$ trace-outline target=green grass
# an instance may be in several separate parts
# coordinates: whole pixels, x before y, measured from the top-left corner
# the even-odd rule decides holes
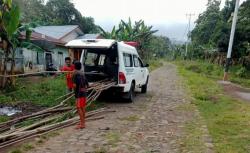
[[[204,138],[207,134],[204,130],[203,124],[204,126],[204,121],[202,121],[201,117],[196,114],[195,113],[191,119],[190,117],[190,121],[186,122],[184,126],[184,134],[180,137],[179,141],[180,147],[179,146],[180,152],[190,152],[195,153],[206,152],[206,147],[205,143]],[[190,103],[184,103],[186,104],[179,105],[176,109],[180,111],[190,112],[194,112],[197,109],[194,104]]]
[[[201,135],[202,137],[203,133],[202,129],[200,129],[200,123],[197,119],[193,121],[191,121],[185,124],[185,136],[186,137],[182,138],[182,142],[180,144],[180,152],[192,152],[194,153],[205,152],[205,143],[204,145]]]
[[[157,59],[159,60],[156,59],[154,60],[152,60],[148,61],[149,66],[149,70],[150,72],[162,66],[163,66],[163,64],[164,60],[162,59]]]
[[[130,115],[130,116],[122,118],[120,120],[134,122],[140,120],[139,116],[135,115]]]
[[[23,150],[27,152],[28,151],[34,149],[34,146],[32,144],[28,143],[23,145],[22,146]]]
[[[116,147],[116,142],[117,144],[120,140],[120,134],[116,132],[110,132],[105,135],[107,136],[105,136],[108,141],[108,144],[112,146],[112,147]]]
[[[17,81],[19,82],[19,83],[16,88],[12,91],[6,91],[1,94],[0,92],[0,103],[14,103],[19,101],[26,102],[30,102],[36,105],[48,107],[51,106],[55,105],[60,102],[59,101],[55,101],[56,98],[66,93],[66,88],[65,81],[63,76],[59,76],[61,77],[45,79],[47,80],[37,83],[23,83],[22,80]]]
[[[250,148],[250,104],[242,101],[236,100],[231,97],[226,95],[223,91],[222,86],[218,85],[215,78],[208,77],[200,72],[200,69],[188,68],[188,64],[183,64],[183,62],[177,63],[179,72],[184,78],[184,80],[193,98],[192,103],[197,106],[202,116],[205,120],[210,134],[212,137],[216,152],[225,153],[245,153],[249,152]],[[216,73],[217,70],[213,70],[210,74]],[[202,67],[201,71],[206,68]]]
[[[9,152],[10,153],[24,153],[19,149],[15,149]]]
[[[9,121],[9,117],[4,115],[0,115],[0,123],[3,122],[7,121],[8,119]]]
[[[215,64],[209,63],[205,61],[178,61],[174,63],[177,63],[181,66],[185,68],[185,69],[193,72],[198,73],[207,77],[219,80],[222,80],[224,71],[224,69],[222,66]],[[229,72],[229,79],[230,81],[241,85],[246,87],[250,87],[250,71],[245,71],[244,73],[240,73],[242,68],[241,66],[231,66]]]

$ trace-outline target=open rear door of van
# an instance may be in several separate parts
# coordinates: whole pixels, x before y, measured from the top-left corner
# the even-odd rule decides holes
[[[115,40],[107,39],[76,39],[74,40],[73,40],[67,43],[65,46],[69,48],[88,49],[91,48],[100,48],[107,49],[111,47],[116,41]]]

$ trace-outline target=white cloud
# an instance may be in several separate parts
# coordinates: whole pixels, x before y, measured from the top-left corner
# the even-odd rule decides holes
[[[161,27],[160,33],[168,35],[174,36],[174,33],[170,31],[178,31],[178,33],[184,33],[186,28],[183,24],[187,24],[188,20],[186,16],[187,13],[195,13],[195,16],[193,16],[192,21],[193,22],[197,19],[198,15],[203,12],[206,8],[207,0],[72,0],[78,10],[85,16],[90,16],[94,18],[96,23],[102,26],[107,29],[110,29],[113,25],[117,25],[121,19],[128,20],[129,16],[133,21],[137,20],[142,19],[148,24],[154,25],[157,27]],[[168,28],[172,29],[178,24],[183,26],[177,26],[177,29],[166,32]],[[176,39],[183,39],[183,34],[177,34]],[[226,0],[222,0],[222,4],[223,6]]]
[[[74,3],[77,9],[86,16],[91,16],[95,18],[97,22],[105,20],[111,20],[118,21],[121,19],[126,19],[130,17],[134,20],[142,19],[149,23],[164,23],[181,22],[186,23],[186,18],[185,13],[194,13],[198,14],[202,12],[205,8],[207,0],[154,0],[93,0],[89,1],[85,0],[73,0]]]

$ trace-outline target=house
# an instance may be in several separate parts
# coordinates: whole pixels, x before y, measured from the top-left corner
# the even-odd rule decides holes
[[[17,73],[22,73],[24,72],[23,61],[23,55],[21,54],[22,52],[20,48],[17,48],[15,54],[15,67],[14,71]],[[3,72],[4,66],[4,54],[2,41],[0,39],[0,73]],[[10,73],[11,67],[11,61],[9,60],[6,65],[7,71],[9,71]]]
[[[34,28],[32,33],[31,36],[31,42],[35,44],[40,47],[43,51],[43,52],[39,51],[31,50],[23,48],[22,51],[24,58],[24,67],[25,72],[30,71],[39,71],[46,70],[49,64],[53,64],[57,69],[61,67],[64,63],[64,58],[68,56],[69,56],[68,50],[65,46],[66,43],[81,36],[83,36],[83,33],[77,25],[64,25],[62,26],[41,26]],[[21,38],[25,40],[25,34],[23,33]]]

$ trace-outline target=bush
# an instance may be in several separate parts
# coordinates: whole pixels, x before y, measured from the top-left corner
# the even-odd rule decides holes
[[[241,77],[246,77],[247,75],[247,69],[244,67],[242,67],[236,71],[236,76]]]
[[[213,73],[214,69],[214,65],[210,64],[209,65],[205,65],[206,72],[210,75]]]
[[[193,65],[188,65],[184,68],[193,72],[200,73],[202,72],[201,67],[200,69],[199,65],[191,64]]]

